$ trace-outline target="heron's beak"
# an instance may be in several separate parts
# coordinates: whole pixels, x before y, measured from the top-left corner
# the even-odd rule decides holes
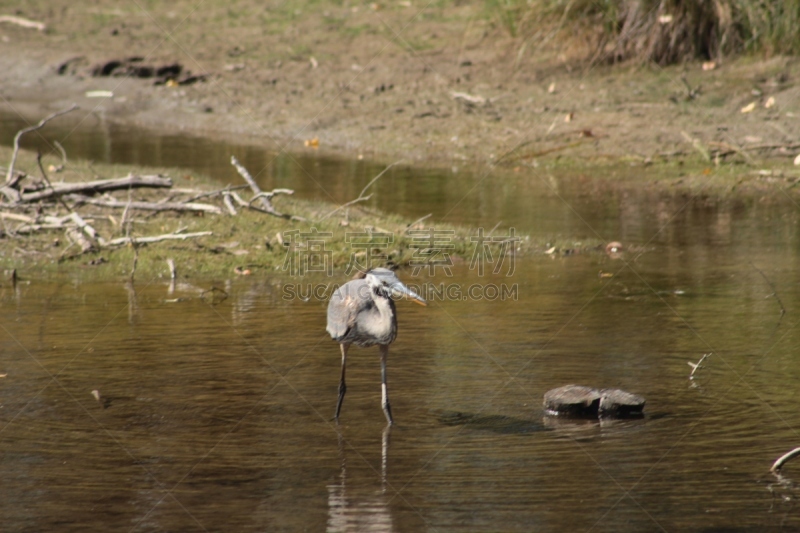
[[[392,285],[390,289],[393,296],[398,297],[406,297],[415,303],[417,303],[423,306],[427,305],[426,301],[416,293],[410,289],[400,282],[399,282]]]

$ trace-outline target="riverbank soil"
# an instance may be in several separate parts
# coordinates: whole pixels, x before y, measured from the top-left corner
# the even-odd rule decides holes
[[[327,151],[345,156],[444,164],[466,161],[489,164],[499,161],[510,166],[532,164],[542,159],[629,160],[646,164],[665,158],[702,157],[714,161],[751,163],[767,157],[776,164],[790,163],[800,150],[800,62],[795,58],[748,58],[665,68],[637,65],[607,66],[587,63],[587,48],[568,43],[512,36],[482,2],[377,2],[214,0],[178,0],[174,2],[32,0],[0,7],[0,12],[44,23],[43,32],[8,22],[0,24],[0,104],[7,110],[37,116],[75,103],[107,120],[208,135],[255,135],[268,149]]]

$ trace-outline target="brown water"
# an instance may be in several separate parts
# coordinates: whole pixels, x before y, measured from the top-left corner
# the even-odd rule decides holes
[[[387,431],[380,405],[378,349],[352,349],[348,367],[348,392],[338,428],[332,421],[339,371],[338,347],[325,335],[325,301],[285,299],[285,283],[320,284],[344,279],[259,277],[170,287],[160,280],[138,280],[135,286],[40,281],[0,286],[0,528],[5,531],[784,531],[800,530],[796,491],[767,472],[773,460],[800,443],[796,310],[800,308],[797,209],[791,205],[712,201],[615,187],[601,177],[520,175],[497,186],[466,174],[401,171],[389,179],[383,192],[408,188],[396,210],[408,215],[433,211],[481,225],[503,220],[523,234],[597,235],[643,247],[616,260],[600,253],[516,259],[513,275],[479,275],[465,264],[455,267],[452,276],[400,277],[423,288],[441,282],[461,289],[504,283],[517,288],[517,300],[436,299],[426,308],[399,302],[400,332],[389,356],[389,390],[397,425]],[[571,422],[543,418],[540,399],[547,389],[569,383],[622,388],[648,398],[644,420]],[[346,200],[355,196],[374,169],[363,163],[283,156],[292,165],[325,175]],[[211,302],[199,295],[213,285],[227,292],[226,300]],[[688,362],[713,352],[691,381]],[[800,480],[800,466],[788,463],[784,477]],[[277,172],[264,174],[276,184],[295,178]],[[775,291],[788,312],[782,319]],[[427,198],[430,189],[443,190],[441,197]]]

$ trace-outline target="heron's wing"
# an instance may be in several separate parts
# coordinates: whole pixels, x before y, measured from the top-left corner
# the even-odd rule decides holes
[[[359,308],[359,303],[357,297],[352,294],[343,294],[339,291],[336,291],[331,298],[328,306],[327,315],[327,331],[335,341],[341,339],[352,329],[355,324]]]

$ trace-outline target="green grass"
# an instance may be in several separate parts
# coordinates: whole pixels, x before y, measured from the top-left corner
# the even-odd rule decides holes
[[[744,53],[768,55],[800,53],[800,0],[774,1],[734,0],[700,1],[694,0],[545,0],[533,2],[522,0],[485,0],[484,9],[512,37],[529,38],[549,33],[559,34],[555,42],[559,46],[570,40],[589,46],[592,57],[613,61],[636,59],[666,65],[690,59],[717,59],[734,54]]]

